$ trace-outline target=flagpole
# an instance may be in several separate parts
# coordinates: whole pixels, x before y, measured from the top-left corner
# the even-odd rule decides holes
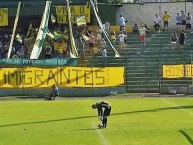
[[[78,54],[75,43],[72,31],[71,17],[71,13],[69,4],[69,0],[66,0],[67,6],[68,21],[69,27],[70,37],[71,47],[70,54],[72,58],[77,58],[78,56]]]
[[[32,28],[32,23],[30,22],[26,36],[27,39],[29,35]]]
[[[8,59],[9,59],[11,54],[13,42],[14,41],[15,33],[17,27],[19,16],[21,6],[21,2],[19,2],[18,5],[16,15],[14,26],[13,31],[11,37],[11,39],[8,51],[7,58]]]

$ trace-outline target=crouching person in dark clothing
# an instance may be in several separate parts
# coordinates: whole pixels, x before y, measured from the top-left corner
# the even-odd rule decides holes
[[[101,128],[106,128],[107,126],[107,117],[110,115],[111,111],[111,105],[109,103],[102,101],[101,102],[97,102],[97,103],[92,105],[93,110],[94,109],[98,109],[98,116],[99,118],[102,122],[102,124],[98,124],[100,125],[97,127]]]
[[[57,84],[53,84],[52,88],[51,86],[52,90],[50,94],[48,100],[55,100],[55,97],[59,96],[59,90],[57,86],[55,85]]]

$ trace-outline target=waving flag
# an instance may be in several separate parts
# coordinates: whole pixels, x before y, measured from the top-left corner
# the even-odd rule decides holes
[[[79,16],[81,17],[76,17],[76,22],[78,27],[79,26],[86,25],[86,21],[85,16]]]
[[[52,23],[55,23],[56,21],[56,19],[52,13],[51,15],[51,19]]]
[[[57,40],[61,38],[63,38],[63,34],[56,31],[52,32],[54,33],[51,32],[47,32],[47,35],[52,38],[52,39]]]
[[[89,39],[89,37],[83,34],[82,34],[84,41],[88,41]]]
[[[50,12],[51,1],[46,1],[46,4],[43,16],[42,15],[42,19],[38,32],[34,46],[31,54],[30,59],[38,59],[39,56],[42,50],[42,47],[44,43],[44,41],[46,37],[46,35],[48,31],[48,24]]]

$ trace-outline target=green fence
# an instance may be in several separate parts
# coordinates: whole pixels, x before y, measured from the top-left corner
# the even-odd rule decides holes
[[[187,94],[192,93],[193,80],[192,77],[192,70],[191,63],[192,65],[193,43],[192,41],[193,37],[193,33],[187,33],[186,36],[185,45],[181,48],[177,44],[174,50],[170,40],[172,32],[170,31],[168,32],[152,32],[147,35],[147,40],[146,45],[141,45],[138,39],[138,34],[129,34],[129,38],[127,42],[127,46],[125,52],[121,52],[122,57],[118,58],[114,58],[114,53],[109,49],[107,49],[108,55],[106,63],[105,64],[100,54],[98,54],[90,59],[90,66],[125,66],[125,87],[127,92],[142,93],[183,93]],[[183,66],[183,70],[179,69],[182,67],[170,67],[170,73],[175,73],[174,76],[167,76],[172,78],[165,78],[163,72],[164,72],[163,67],[165,65],[179,65]],[[180,72],[183,75],[175,75]],[[180,70],[173,70],[171,70],[176,68]],[[190,65],[188,68],[187,65]],[[118,44],[116,47],[118,48]]]
[[[65,88],[61,90],[63,95],[72,96],[97,96],[108,95],[113,92],[120,93],[126,93],[124,92],[133,93],[168,93],[177,94],[175,93],[191,94],[193,93],[192,89],[193,85],[193,70],[192,66],[193,62],[193,41],[192,43],[193,35],[191,32],[186,34],[185,46],[181,48],[177,45],[175,49],[172,48],[172,44],[170,43],[170,39],[172,31],[166,32],[152,32],[147,35],[147,40],[146,45],[141,45],[138,39],[138,34],[132,33],[127,34],[129,37],[127,42],[127,46],[124,53],[120,51],[121,57],[117,58],[114,57],[114,52],[109,48],[107,48],[108,56],[105,61],[102,57],[100,53],[94,54],[88,53],[83,61],[85,63],[81,65],[81,58],[79,58],[77,63],[80,68],[84,66],[89,67],[115,67],[121,66],[125,67],[124,77],[125,83],[122,85],[113,87],[97,88],[93,87],[89,88]],[[25,88],[21,90],[0,90],[0,95],[8,93],[19,94],[23,95],[36,94],[43,94],[49,91],[49,89],[41,89],[37,90]],[[118,41],[115,46],[118,50]],[[164,68],[165,65],[168,68]]]

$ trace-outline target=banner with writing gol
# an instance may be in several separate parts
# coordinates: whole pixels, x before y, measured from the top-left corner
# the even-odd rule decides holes
[[[184,65],[180,64],[181,65],[163,65],[163,78],[179,78],[184,77]]]
[[[193,64],[181,64],[177,65],[163,65],[163,78],[179,78],[183,77],[192,78],[193,76]]]

